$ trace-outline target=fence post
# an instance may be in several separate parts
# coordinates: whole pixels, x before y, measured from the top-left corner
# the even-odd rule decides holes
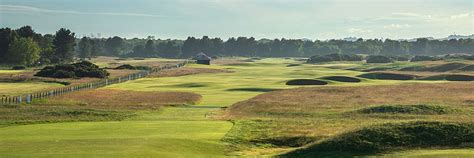
[[[26,97],[26,103],[29,104],[31,103],[31,95],[29,93]]]
[[[22,102],[22,96],[18,96],[18,103],[21,104]]]

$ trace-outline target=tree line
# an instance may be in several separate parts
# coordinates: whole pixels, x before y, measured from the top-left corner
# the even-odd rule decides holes
[[[189,37],[185,40],[157,39],[150,37],[143,39],[136,38],[130,39],[122,38],[117,36],[108,38],[95,38],[87,37],[77,38],[74,33],[67,29],[61,28],[54,35],[50,34],[42,35],[36,32],[29,26],[25,26],[17,29],[3,28],[0,29],[0,64],[21,65],[31,66],[44,64],[67,63],[73,61],[75,57],[84,59],[99,56],[138,57],[190,58],[201,52],[217,57],[226,56],[267,57],[308,57],[316,55],[339,54],[357,54],[380,55],[403,56],[457,54],[474,54],[474,39],[430,40],[426,38],[420,38],[413,41],[401,40],[360,39],[353,41],[339,40],[315,41],[299,39],[262,39],[258,40],[252,37],[244,37],[230,38],[224,41],[220,38],[211,38],[204,36],[201,38]]]

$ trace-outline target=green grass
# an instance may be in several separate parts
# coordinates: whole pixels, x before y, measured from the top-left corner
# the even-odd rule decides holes
[[[240,144],[242,139],[255,140],[253,146],[242,145],[246,147],[257,147],[257,151],[263,147],[264,152],[255,151],[256,154],[273,155],[293,149],[292,147],[308,143],[322,138],[307,136],[303,133],[296,133],[294,137],[286,137],[281,132],[293,132],[300,128],[317,127],[323,129],[338,130],[359,125],[360,121],[341,115],[335,109],[329,109],[315,113],[301,113],[289,112],[284,114],[268,113],[268,115],[278,115],[282,118],[297,118],[293,119],[275,121],[270,119],[252,120],[243,119],[234,121],[234,125],[229,121],[221,121],[212,117],[220,115],[219,107],[231,105],[273,90],[288,89],[296,88],[298,86],[287,86],[285,82],[295,79],[316,79],[328,76],[346,76],[353,77],[365,73],[360,71],[342,70],[351,67],[375,68],[380,65],[369,65],[358,63],[334,63],[322,65],[311,65],[289,59],[265,59],[241,64],[225,65],[200,65],[192,64],[188,67],[226,69],[234,72],[228,73],[201,74],[176,77],[146,78],[110,86],[103,89],[113,89],[139,91],[174,91],[193,92],[204,96],[197,106],[187,107],[169,107],[158,110],[135,111],[133,116],[121,121],[97,120],[83,120],[100,122],[70,122],[0,127],[0,153],[7,157],[136,157],[220,157],[227,156],[229,150],[233,150],[232,146]],[[363,86],[414,83],[442,83],[447,81],[407,81],[362,79],[361,83],[347,83],[324,80],[329,82],[329,86]],[[422,150],[392,153],[387,155],[400,155],[405,156],[429,154],[442,155],[454,153],[452,149],[442,152],[438,150]],[[98,65],[107,66],[112,62],[123,63],[135,63],[157,61],[163,61],[163,59],[151,59],[149,60],[101,61]],[[8,85],[2,90],[3,82],[0,86],[0,92],[19,93],[25,89],[30,90],[30,86],[14,89],[16,85]],[[280,150],[279,146],[288,141],[295,143],[291,147]],[[395,63],[397,68],[413,64],[407,63]],[[386,120],[369,118],[378,124]],[[282,131],[268,130],[282,127],[287,128]],[[239,138],[221,141],[229,136],[234,136]],[[474,155],[473,152],[462,150],[465,155]],[[314,118],[318,118],[321,124],[315,124]],[[249,154],[242,152],[234,152],[233,154]],[[290,64],[298,64],[298,66],[287,67]],[[29,83],[18,83],[17,87]],[[297,119],[306,119],[302,121]]]
[[[47,89],[54,88],[62,87],[63,85],[58,83],[54,83],[36,82],[25,82],[11,83],[9,82],[5,83],[0,82],[0,96],[7,95],[5,96],[10,96],[24,94],[28,93],[35,92]]]
[[[138,90],[143,91],[180,91],[197,93],[203,96],[203,100],[199,103],[202,105],[228,106],[239,101],[246,100],[257,95],[266,91],[237,91],[234,89],[283,89],[296,88],[292,86],[285,85],[287,81],[295,79],[315,79],[327,76],[349,76],[353,77],[364,73],[361,72],[328,68],[336,65],[333,64],[327,65],[314,65],[304,64],[300,66],[292,67],[287,67],[288,64],[295,63],[299,63],[289,59],[285,59],[273,58],[271,59],[265,59],[250,63],[226,65],[214,65],[208,66],[193,64],[188,66],[193,67],[224,69],[235,71],[232,73],[203,74],[176,77],[154,78],[145,78],[121,84],[109,86],[110,89]],[[363,82],[355,84],[351,83],[335,82],[329,82],[333,86],[381,85],[419,82],[422,83],[439,83],[442,81],[413,81],[407,82],[391,80],[386,81],[365,79]],[[353,65],[351,64],[342,64],[345,65]]]
[[[14,74],[23,72],[26,70],[0,70],[0,74]]]
[[[474,155],[474,149],[426,149],[424,150],[412,150],[400,152],[391,153],[382,155],[384,157],[391,157],[395,158],[395,157],[416,158],[472,158]]]
[[[225,144],[220,140],[232,126],[231,122],[221,121],[212,121],[204,117],[208,113],[213,109],[199,108],[170,108],[160,112],[147,112],[139,113],[140,116],[124,121],[100,122],[86,122],[43,124],[3,127],[0,131],[0,152],[3,156],[10,157],[217,157],[224,156],[225,152]]]

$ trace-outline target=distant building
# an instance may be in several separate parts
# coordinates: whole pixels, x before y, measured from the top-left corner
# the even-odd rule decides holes
[[[211,60],[211,56],[210,58],[209,56],[202,52],[200,53],[198,53],[193,59],[197,61],[197,65],[198,64],[210,65]]]

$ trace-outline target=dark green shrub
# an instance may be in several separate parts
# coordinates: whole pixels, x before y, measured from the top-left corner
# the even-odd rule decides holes
[[[392,56],[389,58],[391,58],[396,61],[409,61],[410,59],[410,57],[406,56]]]
[[[125,69],[132,70],[136,70],[136,67],[133,66],[129,64],[125,64],[121,65],[115,68],[116,69]]]
[[[368,56],[366,60],[368,64],[369,63],[392,63],[393,61],[392,59],[386,56],[378,55],[370,55],[372,56]]]
[[[330,54],[328,55],[323,55],[325,56],[317,55],[313,56],[308,59],[307,62],[310,63],[320,63],[338,61],[362,61],[363,59],[363,57],[358,55],[352,54]]]
[[[311,79],[294,79],[296,80],[291,80],[286,83],[286,85],[327,85],[328,83],[324,81]]]
[[[58,70],[54,72],[50,77],[57,78],[74,78],[76,77],[74,72],[72,71]]]
[[[62,78],[74,78],[89,77],[104,78],[108,76],[110,74],[105,70],[100,68],[96,65],[87,61],[77,62],[79,63],[69,64],[62,64],[54,66],[48,66],[42,69],[42,70],[35,74],[35,76],[45,77]]]
[[[12,70],[22,70],[26,69],[26,66],[20,65],[16,65],[18,66],[14,66],[13,65]]]
[[[442,60],[442,58],[431,56],[416,56],[414,57],[409,61],[413,62],[426,61],[433,61]]]
[[[354,54],[346,54],[342,55],[342,61],[361,61],[365,59],[362,57],[362,56]]]
[[[310,57],[307,61],[307,63],[319,63],[330,62],[334,61],[333,58],[326,56],[321,56],[318,55]]]
[[[145,66],[136,66],[135,68],[138,70],[151,70],[151,67]]]

